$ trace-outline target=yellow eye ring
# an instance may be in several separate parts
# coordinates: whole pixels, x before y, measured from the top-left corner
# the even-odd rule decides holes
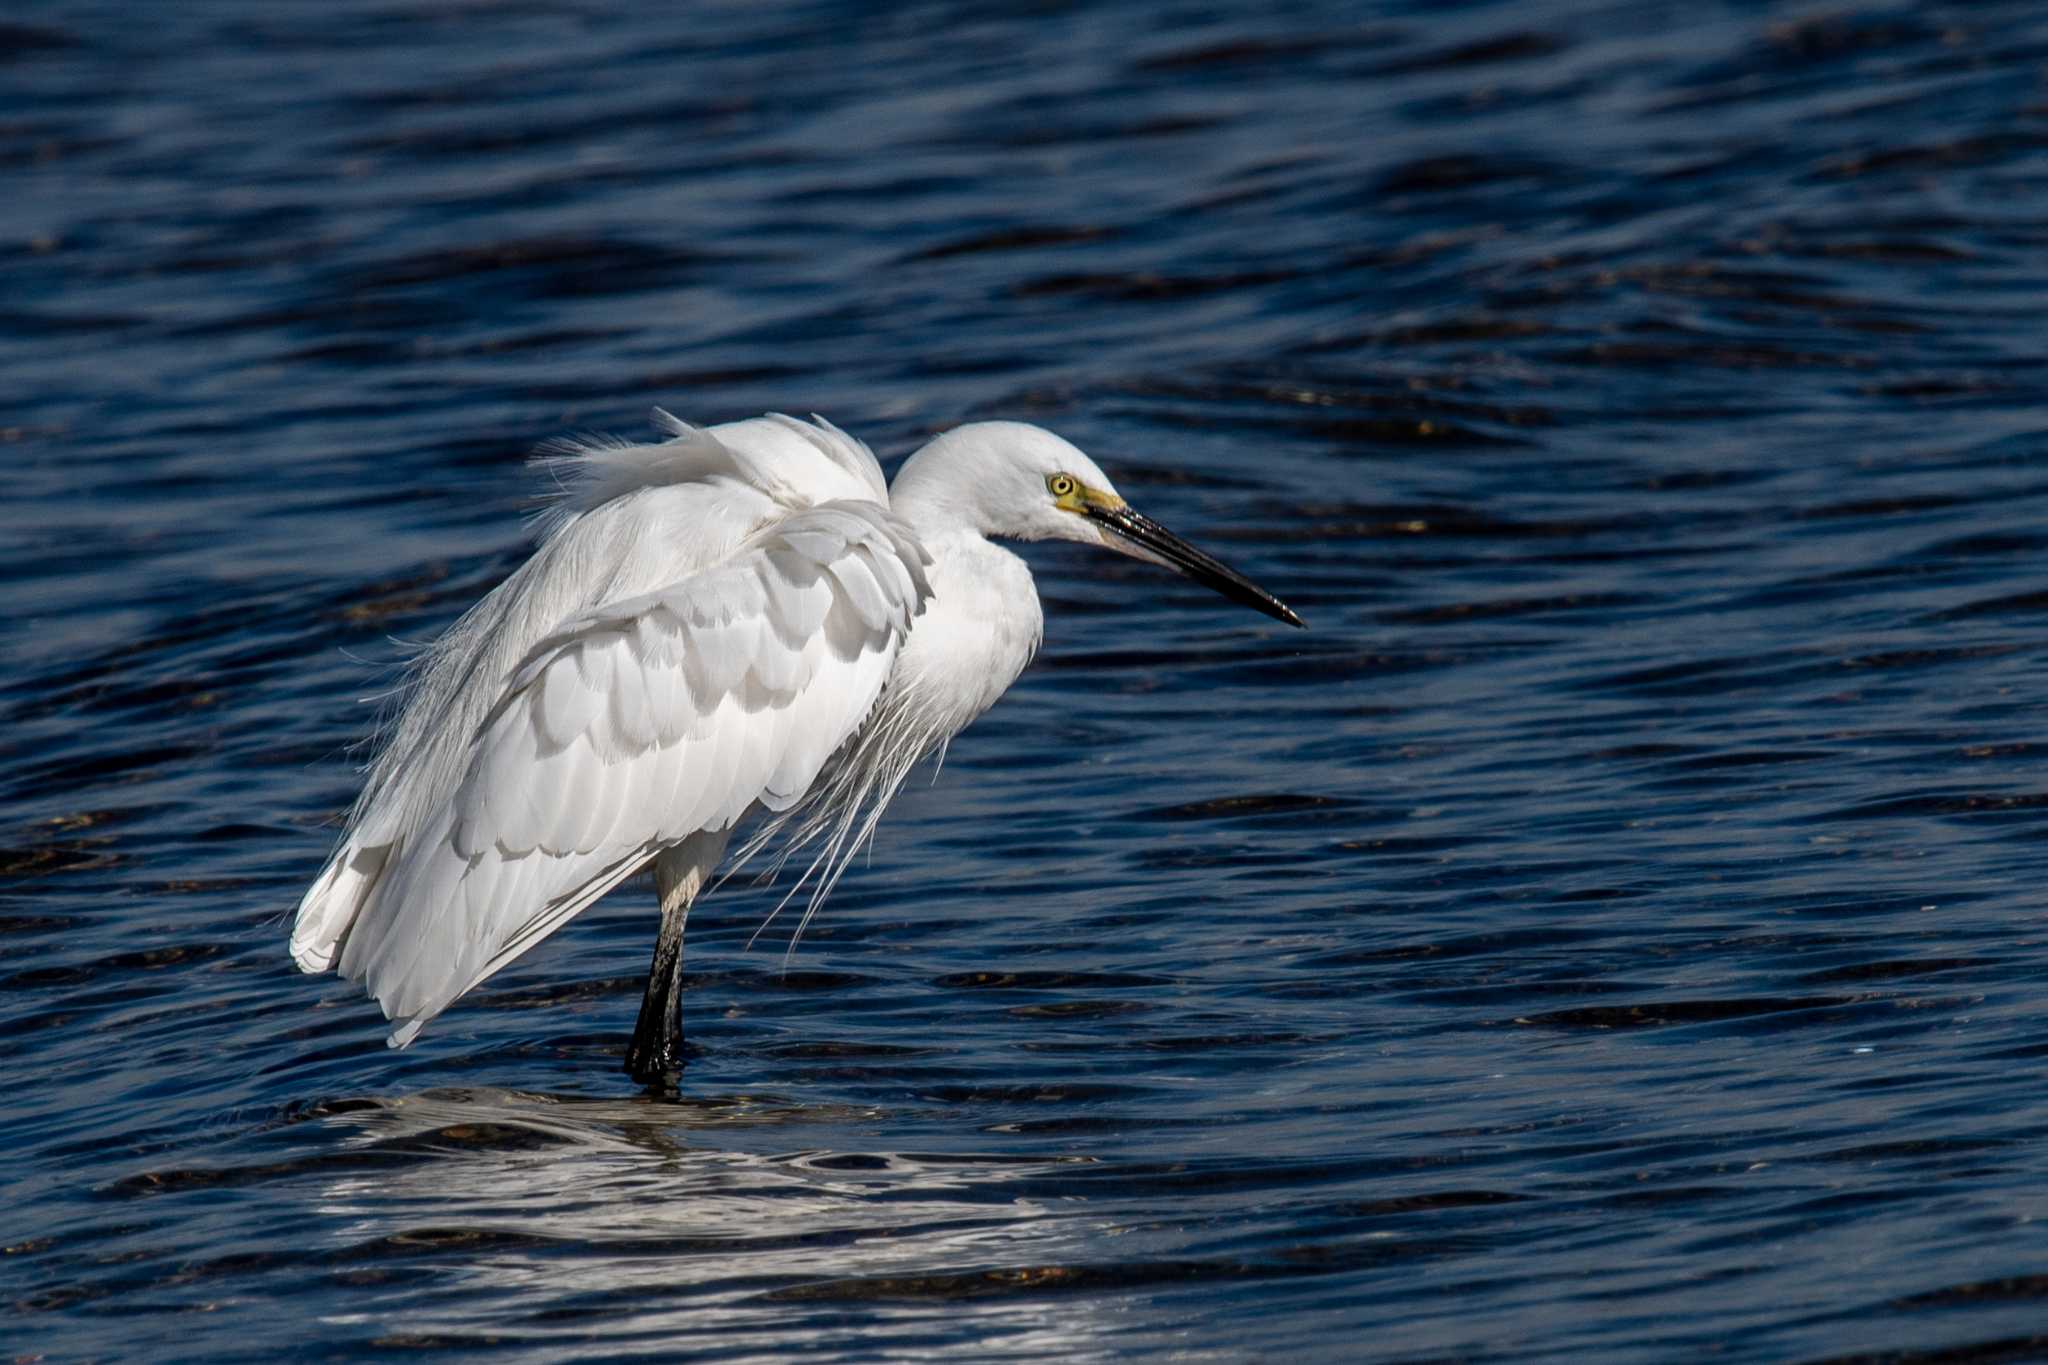
[[[1050,493],[1057,498],[1065,498],[1071,496],[1077,491],[1078,483],[1072,476],[1065,474],[1056,474],[1048,477],[1047,484]]]

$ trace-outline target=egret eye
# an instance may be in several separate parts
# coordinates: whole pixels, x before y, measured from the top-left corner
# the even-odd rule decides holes
[[[1071,476],[1066,474],[1054,474],[1048,478],[1047,485],[1051,494],[1057,498],[1065,498],[1073,495],[1078,487],[1077,481]]]

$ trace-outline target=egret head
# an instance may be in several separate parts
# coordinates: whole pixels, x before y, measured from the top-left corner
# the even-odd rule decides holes
[[[1306,625],[1291,609],[1241,575],[1131,508],[1100,468],[1088,456],[1063,438],[1028,423],[996,421],[967,424],[943,434],[907,460],[892,490],[892,503],[907,514],[914,508],[941,508],[945,517],[985,535],[1031,540],[1064,539],[1096,545],[1174,570],[1234,600],[1298,627]]]

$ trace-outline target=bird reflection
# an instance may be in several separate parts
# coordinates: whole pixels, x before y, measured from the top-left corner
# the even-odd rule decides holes
[[[805,1138],[844,1140],[881,1117],[860,1108],[798,1105],[770,1096],[734,1096],[674,1103],[447,1088],[394,1099],[345,1101],[323,1106],[351,1168],[323,1185],[315,1207],[338,1227],[338,1259],[378,1287],[380,1326],[405,1338],[488,1335],[550,1342],[599,1334],[618,1347],[642,1338],[768,1351],[815,1345],[821,1332],[841,1336],[862,1303],[885,1329],[910,1333],[886,1348],[893,1356],[1000,1342],[1005,1350],[1077,1359],[1097,1353],[1090,1315],[1031,1291],[1102,1236],[1073,1199],[1030,1192],[1072,1165],[1060,1159],[858,1152],[831,1149]]]

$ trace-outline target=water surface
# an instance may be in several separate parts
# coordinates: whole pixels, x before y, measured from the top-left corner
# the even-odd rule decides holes
[[[126,6],[51,0],[0,30],[0,434],[11,474],[0,533],[0,1045],[5,1081],[0,1333],[18,1355],[234,1360],[444,1349],[481,1357],[1168,1359],[1995,1361],[2048,1355],[2048,830],[2041,741],[2048,507],[2046,21],[2035,6],[1274,5],[1245,15],[1188,5],[624,7],[575,4]],[[793,957],[774,930],[746,949],[777,891],[729,884],[693,918],[684,1097],[642,1097],[618,1071],[653,937],[651,889],[634,883],[390,1054],[375,1010],[344,984],[291,970],[284,921],[329,848],[393,664],[520,561],[534,443],[572,429],[641,434],[656,402],[694,420],[818,410],[898,459],[934,429],[979,416],[1041,421],[1092,451],[1140,506],[1240,565],[1311,620],[1305,636],[1130,563],[1034,548],[1049,630],[1041,662],[905,796]]]

